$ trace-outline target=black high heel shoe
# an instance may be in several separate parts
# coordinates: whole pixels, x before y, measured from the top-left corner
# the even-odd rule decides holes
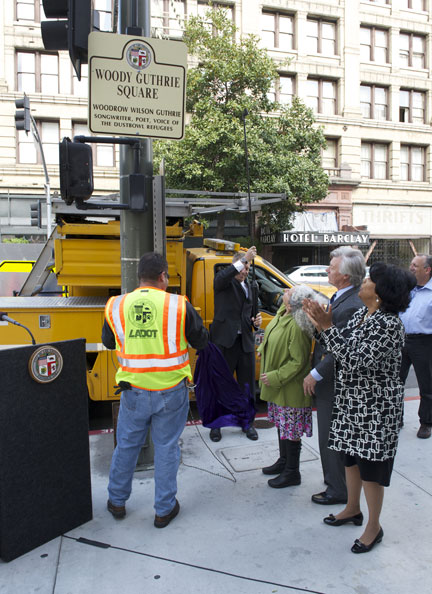
[[[365,553],[371,551],[375,545],[381,542],[383,538],[383,530],[381,527],[375,539],[369,544],[371,545],[366,545],[360,541],[361,540],[356,539],[351,549],[352,552],[357,554],[360,553]]]
[[[331,514],[323,519],[323,522],[331,526],[340,526],[351,522],[357,526],[361,526],[363,522],[363,515],[361,512],[353,516],[342,519],[338,519],[332,514]]]

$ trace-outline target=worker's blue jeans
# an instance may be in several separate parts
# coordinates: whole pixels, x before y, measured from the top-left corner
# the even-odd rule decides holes
[[[186,422],[189,402],[185,380],[173,388],[161,391],[150,391],[133,388],[122,393],[117,426],[117,444],[112,458],[108,488],[109,498],[114,505],[122,506],[131,495],[133,475],[140,451],[145,441],[149,427],[151,427],[151,435],[154,445],[155,512],[159,516],[164,516],[171,512],[175,504],[175,498],[177,491],[177,473],[180,461],[180,448],[178,442]]]

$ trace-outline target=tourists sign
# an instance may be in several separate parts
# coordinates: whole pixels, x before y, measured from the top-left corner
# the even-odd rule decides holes
[[[164,139],[181,140],[184,134],[185,99],[187,62],[187,46],[181,42],[99,32],[92,32],[89,37],[89,128],[92,133]]]

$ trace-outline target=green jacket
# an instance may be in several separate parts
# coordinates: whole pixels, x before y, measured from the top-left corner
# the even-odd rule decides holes
[[[304,394],[303,385],[303,380],[310,370],[311,340],[298,326],[291,314],[282,315],[286,310],[283,304],[274,318],[267,327],[264,336],[263,341],[258,350],[261,355],[261,373],[266,373],[270,384],[269,387],[260,381],[261,391],[260,398],[278,405],[299,408],[311,406],[311,397]]]

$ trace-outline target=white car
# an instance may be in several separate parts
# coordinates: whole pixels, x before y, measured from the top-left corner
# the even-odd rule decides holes
[[[314,284],[328,284],[327,266],[323,265],[309,265],[305,266],[296,266],[291,268],[283,273],[293,281],[297,283]]]

